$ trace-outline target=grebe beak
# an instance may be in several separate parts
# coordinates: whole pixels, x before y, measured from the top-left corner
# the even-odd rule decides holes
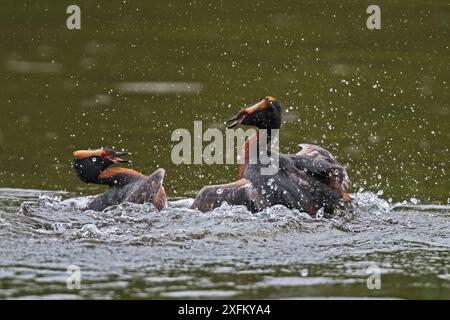
[[[128,163],[131,161],[122,159],[119,157],[129,155],[129,153],[127,152],[116,152],[112,155],[106,155],[105,158],[106,159],[114,163]]]
[[[245,112],[245,109],[244,109],[235,116],[231,118],[226,121],[227,127],[229,129],[233,128],[239,124],[240,125],[247,115]]]
[[[262,110],[267,107],[269,99],[274,99],[271,97],[266,97],[257,103],[251,106],[247,107],[243,109],[235,116],[226,121],[226,123],[231,123],[227,125],[227,128],[232,128],[243,122],[245,118],[254,112]]]

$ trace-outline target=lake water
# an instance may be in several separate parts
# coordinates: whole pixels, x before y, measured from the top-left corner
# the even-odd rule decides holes
[[[412,298],[450,298],[449,263],[450,168],[449,81],[449,7],[446,1],[377,1],[382,11],[382,30],[367,30],[367,1],[277,1],[209,3],[205,1],[121,1],[96,5],[89,1],[77,1],[82,13],[82,30],[71,31],[66,28],[66,4],[47,0],[34,3],[5,0],[0,11],[0,219],[0,298],[42,297],[71,298],[259,298],[336,296]],[[356,202],[355,212],[344,212],[331,219],[313,219],[301,213],[276,207],[255,215],[239,207],[225,207],[203,214],[186,208],[201,186],[236,180],[236,165],[174,165],[171,160],[171,133],[180,127],[192,131],[194,121],[203,121],[203,128],[224,128],[224,122],[241,107],[255,102],[267,94],[279,98],[284,108],[280,144],[281,152],[297,153],[299,143],[316,143],[328,148],[348,169]],[[81,183],[71,169],[71,154],[76,149],[107,147],[131,151],[132,167],[146,173],[162,166],[168,171],[164,184],[171,199],[169,209],[157,214],[150,206],[125,204],[99,213],[80,210],[88,196],[102,192],[105,188]],[[69,290],[66,285],[67,267],[74,264],[81,268],[82,290]],[[381,290],[369,290],[366,285],[367,268],[374,265],[381,269]]]
[[[343,212],[332,218],[315,219],[305,214],[278,206],[253,215],[240,206],[223,206],[208,214],[188,209],[191,199],[170,201],[168,209],[158,213],[149,205],[124,204],[107,209],[103,212],[79,211],[86,203],[86,197],[73,199],[70,195],[32,190],[0,189],[0,240],[2,244],[0,270],[1,298],[268,298],[338,297],[441,299],[450,299],[450,287],[448,269],[450,241],[448,234],[450,226],[450,205],[390,204],[371,193],[354,194],[356,210]],[[67,286],[67,269],[70,265],[80,267],[81,289],[69,290]],[[381,289],[368,290],[367,279],[372,273],[371,267],[379,268]]]

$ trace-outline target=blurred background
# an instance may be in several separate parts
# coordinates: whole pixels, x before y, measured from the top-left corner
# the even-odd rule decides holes
[[[166,190],[170,196],[193,196],[203,185],[234,181],[237,176],[237,165],[174,165],[171,160],[171,132],[179,127],[193,130],[193,121],[203,120],[203,128],[224,128],[224,122],[240,108],[267,95],[277,96],[284,108],[280,147],[283,152],[297,153],[299,143],[315,143],[329,149],[347,167],[354,183],[353,192],[361,189],[384,192],[383,197],[397,201],[413,198],[428,202],[448,202],[450,197],[449,160],[450,136],[449,114],[450,48],[449,35],[450,7],[447,1],[376,1],[381,8],[381,30],[368,30],[366,9],[373,1],[167,1],[57,1],[20,1],[2,0],[0,15],[0,187],[10,187],[61,190],[86,194],[97,193],[104,188],[82,184],[71,170],[72,151],[79,149],[108,147],[132,152],[133,168],[148,173],[159,167],[167,169]],[[71,3],[81,7],[81,30],[68,30],[66,9]]]

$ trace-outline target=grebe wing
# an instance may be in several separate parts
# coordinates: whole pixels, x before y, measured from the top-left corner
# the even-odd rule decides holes
[[[191,208],[199,210],[203,212],[210,211],[219,206],[224,202],[226,202],[231,205],[245,205],[249,211],[255,212],[262,209],[263,203],[259,194],[250,181],[244,178],[228,184],[206,186],[202,188],[195,198]]]
[[[137,203],[141,203],[150,202],[159,210],[163,209],[167,204],[167,199],[165,191],[163,185],[163,181],[165,174],[165,169],[159,168],[150,175],[142,182],[136,186],[134,190],[129,194],[127,201]]]
[[[339,163],[329,151],[321,147],[310,144],[299,144],[303,148],[299,152],[292,156],[292,158],[297,168],[304,171],[314,177],[325,183],[331,187],[341,192],[345,192],[349,188],[351,183],[345,167]]]

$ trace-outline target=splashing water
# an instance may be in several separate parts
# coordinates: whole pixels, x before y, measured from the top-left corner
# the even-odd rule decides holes
[[[68,194],[28,190],[0,189],[0,285],[0,298],[46,297],[69,298],[266,298],[316,296],[398,297],[407,298],[449,298],[449,286],[448,267],[450,242],[448,234],[450,205],[423,204],[418,201],[391,204],[372,192],[353,193],[355,208],[351,211],[342,211],[332,217],[311,218],[308,214],[276,205],[253,215],[242,206],[224,205],[207,214],[189,208],[192,199],[171,200],[167,209],[157,212],[152,205],[125,203],[107,208],[103,212],[83,211],[91,197],[68,198]],[[371,265],[376,265],[382,269],[382,290],[369,290],[366,285],[367,269]],[[66,287],[67,268],[71,265],[79,266],[81,271],[81,290],[71,290]]]

